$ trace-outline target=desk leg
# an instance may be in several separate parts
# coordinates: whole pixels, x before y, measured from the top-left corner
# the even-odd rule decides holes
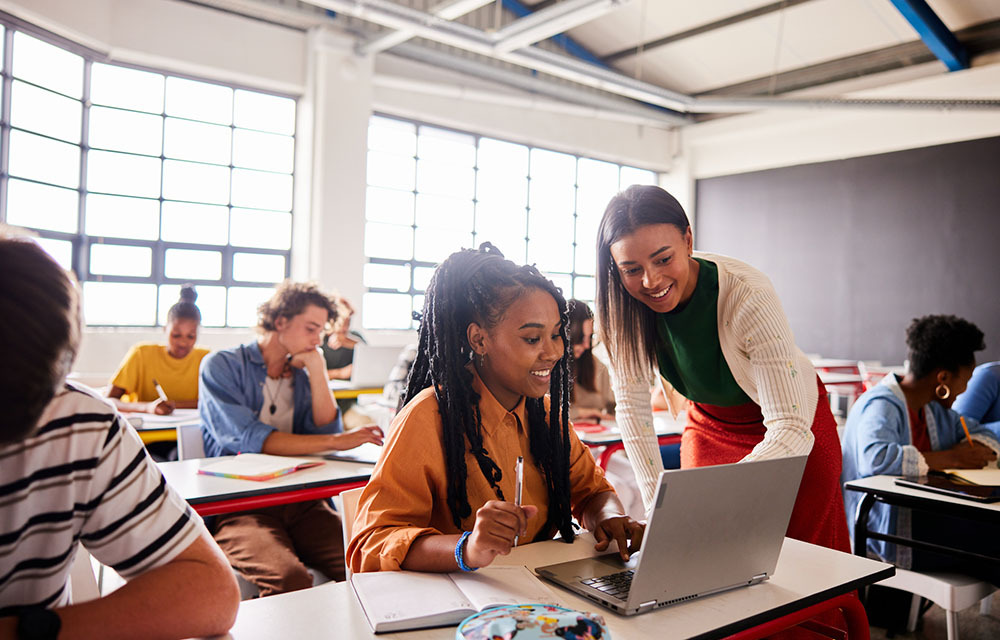
[[[602,470],[606,470],[611,457],[616,452],[624,449],[624,445],[621,441],[616,443],[606,446],[600,455],[598,460],[598,464]]]
[[[875,495],[871,493],[866,493],[858,505],[856,516],[854,536],[854,554],[862,557],[866,557],[867,540],[868,536],[868,516],[870,511],[876,500]]]
[[[853,593],[841,595],[830,600],[816,604],[801,610],[729,636],[726,640],[759,640],[807,621],[814,617],[836,609],[840,609],[847,623],[847,637],[851,640],[870,640],[870,632],[866,613],[859,599]]]

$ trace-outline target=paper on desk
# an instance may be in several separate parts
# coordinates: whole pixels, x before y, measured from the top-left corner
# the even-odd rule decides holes
[[[989,467],[981,469],[946,469],[946,473],[956,476],[968,482],[979,485],[994,486],[1000,486],[1000,468],[994,467]]]

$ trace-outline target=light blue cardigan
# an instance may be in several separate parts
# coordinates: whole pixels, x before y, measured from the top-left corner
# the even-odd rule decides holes
[[[956,398],[953,409],[967,418],[973,418],[980,422],[998,438],[1000,438],[1000,362],[992,362],[980,365],[975,369],[965,392]]]
[[[927,467],[922,455],[912,444],[910,422],[904,395],[895,374],[888,374],[881,383],[861,396],[851,409],[842,438],[842,483],[874,475],[897,475],[913,477],[926,473]],[[949,450],[965,438],[957,413],[944,407],[935,400],[925,405],[925,416],[932,450]],[[868,514],[868,530],[911,537],[910,509],[876,503]],[[868,539],[867,553],[904,568],[911,568],[911,548],[881,541]],[[966,419],[973,438],[1000,453],[1000,441],[976,421]],[[863,496],[861,492],[845,490],[843,495],[852,542],[858,504]]]

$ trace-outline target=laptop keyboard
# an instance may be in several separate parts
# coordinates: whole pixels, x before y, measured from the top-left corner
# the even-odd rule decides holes
[[[608,595],[624,600],[628,599],[628,594],[634,573],[633,569],[620,572],[599,577],[581,580],[581,583],[595,589],[599,590]]]

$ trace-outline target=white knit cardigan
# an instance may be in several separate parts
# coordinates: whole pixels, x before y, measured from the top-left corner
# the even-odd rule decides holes
[[[798,349],[779,300],[769,279],[753,267],[730,257],[696,251],[695,256],[717,264],[719,281],[718,314],[718,332],[722,352],[736,382],[751,400],[761,407],[766,431],[763,439],[742,461],[808,454],[813,446],[812,426],[818,397],[815,369],[808,358]],[[612,385],[617,403],[616,416],[626,450],[647,510],[652,501],[659,475],[663,468],[652,418],[650,391],[654,378],[662,378],[650,371],[647,376],[630,377],[622,371],[612,368]],[[677,391],[667,388],[668,397]]]

